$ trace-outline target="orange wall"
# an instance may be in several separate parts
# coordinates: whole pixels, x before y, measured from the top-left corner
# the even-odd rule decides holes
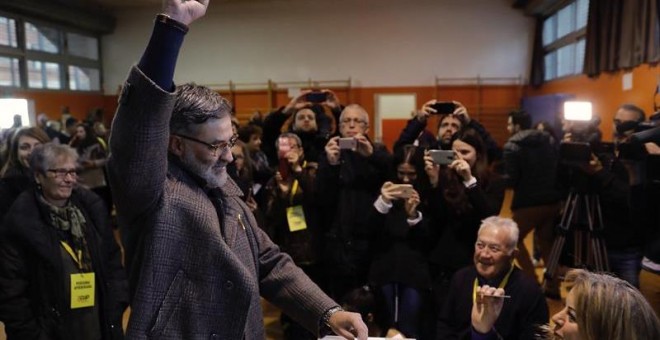
[[[10,93],[12,97],[30,99],[34,101],[36,114],[42,113],[46,113],[51,120],[60,120],[63,108],[68,107],[71,115],[78,119],[83,119],[87,118],[88,113],[98,108],[102,108],[104,112],[104,119],[106,124],[110,122],[116,106],[116,96],[113,96],[114,100],[109,100],[110,97],[98,94],[74,93],[43,91],[26,91]]]
[[[574,94],[577,100],[591,101],[593,105],[593,112],[601,117],[601,128],[604,139],[611,140],[612,132],[612,121],[618,107],[624,103],[631,103],[640,107],[647,113],[647,117],[653,113],[653,94],[660,79],[660,66],[643,65],[633,69],[633,86],[631,90],[622,91],[622,77],[625,72],[618,72],[611,74],[601,74],[597,79],[591,79],[585,76],[576,76],[548,82],[538,89],[528,89],[526,95],[540,95],[560,93]],[[657,102],[660,106],[660,97]]]
[[[521,87],[512,85],[486,86],[468,85],[464,86],[388,87],[360,87],[336,89],[335,92],[343,104],[354,103],[362,105],[370,115],[370,122],[374,121],[376,94],[413,93],[417,95],[417,107],[421,107],[423,103],[436,97],[436,92],[439,100],[457,100],[466,105],[472,117],[481,121],[501,145],[506,141],[506,114],[512,109],[518,107],[523,92]],[[105,122],[109,124],[117,106],[117,95],[105,96],[95,94],[73,93],[60,93],[43,91],[17,94],[35,100],[37,113],[46,112],[51,119],[60,119],[62,107],[68,106],[72,115],[77,118],[85,119],[89,111],[99,107],[104,109]],[[232,93],[220,92],[224,96],[235,103],[237,114],[241,122],[246,122],[255,110],[260,110],[263,114],[267,114],[268,108],[286,105],[289,101],[286,90],[275,90],[270,99],[266,90],[251,90]],[[383,142],[391,148],[406,120],[398,120],[383,124]],[[437,119],[431,118],[428,125],[429,131],[436,132]],[[369,133],[372,138],[375,132],[373,127]]]

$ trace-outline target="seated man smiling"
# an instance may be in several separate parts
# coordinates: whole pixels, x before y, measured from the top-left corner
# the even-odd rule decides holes
[[[517,251],[518,231],[516,223],[511,219],[493,216],[484,219],[479,229],[474,254],[474,265],[460,270],[452,277],[447,299],[439,312],[437,339],[467,339],[480,337],[510,339],[533,339],[538,326],[548,322],[548,307],[546,301],[538,284],[512,264]],[[511,297],[505,300],[500,314],[493,327],[484,334],[486,330],[472,328],[471,323],[472,306],[483,294],[483,285],[502,289]],[[500,291],[496,295],[502,295]]]

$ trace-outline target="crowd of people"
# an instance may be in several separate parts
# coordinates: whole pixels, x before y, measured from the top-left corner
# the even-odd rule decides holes
[[[360,104],[342,103],[332,90],[303,90],[286,105],[260,118],[241,123],[231,116],[232,106],[213,90],[190,83],[175,87],[172,81],[178,53],[189,24],[204,15],[209,1],[167,0],[156,20],[151,38],[139,63],[130,70],[107,141],[89,124],[68,120],[69,131],[55,131],[46,124],[7,131],[0,182],[0,316],[9,339],[122,339],[121,315],[130,303],[131,314],[125,336],[132,339],[262,339],[264,335],[260,296],[282,308],[282,325],[286,339],[314,339],[331,331],[344,337],[393,336],[426,339],[532,339],[538,336],[583,339],[660,338],[658,318],[660,267],[658,185],[651,177],[649,157],[660,157],[657,142],[649,141],[637,145],[628,141],[647,117],[640,108],[626,103],[615,115],[614,151],[591,139],[591,156],[584,164],[567,163],[560,144],[582,141],[577,126],[553,133],[548,122],[533,128],[531,114],[515,110],[508,115],[509,141],[501,148],[461,102],[427,101],[408,122],[391,150],[369,138],[370,116]],[[539,262],[548,263],[563,199],[576,188],[572,180],[577,172],[587,179],[589,192],[599,196],[604,225],[599,235],[606,244],[609,269],[618,278],[574,270],[565,275],[571,286],[565,309],[551,319],[556,327],[550,329],[547,298],[560,298],[558,275],[547,275],[544,283],[537,279],[533,253],[522,241],[534,229]],[[506,187],[513,189],[512,219],[499,217]],[[607,306],[625,302],[627,307],[598,318]],[[111,228],[119,228],[124,259]],[[437,130],[427,125],[431,115],[439,115]],[[572,252],[568,250],[562,264],[571,267]]]

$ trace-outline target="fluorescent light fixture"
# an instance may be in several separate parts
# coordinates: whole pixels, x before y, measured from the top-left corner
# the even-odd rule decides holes
[[[0,128],[4,129],[11,128],[14,124],[14,115],[20,115],[22,122],[22,126],[26,127],[31,125],[29,110],[29,104],[27,99],[3,98],[5,99],[0,99]]]
[[[564,117],[566,120],[577,121],[590,121],[592,118],[592,103],[584,101],[565,101],[564,104]]]

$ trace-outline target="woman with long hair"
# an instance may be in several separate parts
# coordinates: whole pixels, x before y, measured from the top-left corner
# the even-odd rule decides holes
[[[33,184],[33,180],[28,160],[34,148],[50,141],[49,137],[41,128],[35,127],[22,128],[15,132],[9,144],[9,150],[7,162],[0,171],[0,219],[12,204],[18,195],[27,189]]]
[[[418,209],[422,199],[420,193],[424,192],[428,182],[424,169],[423,150],[410,145],[400,149],[395,153],[393,165],[395,171],[390,181],[386,181],[381,188],[381,193],[374,203],[369,216],[369,222],[371,226],[371,244],[373,259],[369,271],[368,282],[381,292],[386,302],[388,322],[387,328],[395,328],[402,332],[406,337],[415,338],[422,336],[424,323],[423,313],[424,301],[428,301],[431,285],[431,281],[427,261],[427,250],[424,245],[427,236],[426,221],[422,213]]]
[[[430,192],[427,196],[427,209],[429,213],[429,230],[432,236],[428,238],[432,243],[429,258],[431,271],[434,282],[434,293],[437,305],[441,306],[451,276],[459,269],[472,264],[473,252],[479,226],[484,218],[499,214],[504,196],[504,181],[496,174],[489,170],[486,147],[478,132],[470,128],[459,131],[453,138],[452,145],[455,159],[446,166],[437,165],[427,151],[425,158],[425,168],[431,187]]]
[[[660,322],[654,311],[640,292],[628,282],[610,275],[589,272],[585,270],[572,270],[567,273],[565,280],[569,290],[564,308],[552,317],[554,328],[548,328],[547,339],[582,340],[599,340],[618,339],[635,340],[660,339]]]

